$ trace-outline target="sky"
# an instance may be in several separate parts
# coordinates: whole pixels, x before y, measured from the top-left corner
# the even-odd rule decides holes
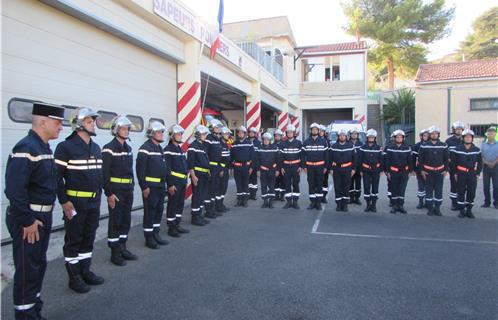
[[[275,16],[288,16],[298,46],[313,45],[342,42],[355,41],[354,37],[347,35],[342,28],[347,23],[347,19],[342,10],[339,0],[308,0],[304,1],[290,0],[224,0],[224,23],[246,20]],[[460,42],[472,31],[472,23],[478,16],[491,7],[498,5],[498,0],[446,0],[446,7],[456,6],[455,16],[450,26],[451,32],[446,38],[433,43],[429,47],[430,52],[428,56],[428,61],[440,58],[455,51],[459,46]],[[215,24],[218,10],[218,0],[178,0],[184,3],[190,8],[201,18],[209,23]]]

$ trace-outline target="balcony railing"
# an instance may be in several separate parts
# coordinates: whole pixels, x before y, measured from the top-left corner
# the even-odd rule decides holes
[[[283,84],[283,66],[276,60],[274,56],[269,55],[260,47],[254,42],[240,42],[236,44],[244,51],[257,61],[262,66],[268,71],[277,79]]]

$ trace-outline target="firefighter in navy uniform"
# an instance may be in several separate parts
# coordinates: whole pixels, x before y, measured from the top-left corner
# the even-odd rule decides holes
[[[340,211],[347,212],[348,210],[350,184],[351,182],[351,177],[355,174],[356,162],[356,154],[354,146],[347,138],[348,132],[344,129],[340,129],[338,132],[338,140],[331,146],[329,155],[330,157],[330,171],[332,172],[335,192],[335,199],[337,206],[335,211]]]
[[[254,200],[256,200],[256,194],[258,189],[257,176],[257,172],[253,170],[250,174],[249,179],[249,199]],[[257,139],[257,134],[258,132],[256,128],[252,127],[250,128],[249,129],[248,136],[248,140],[253,144],[255,153],[252,155],[255,157],[259,147],[261,146],[261,142]],[[254,158],[250,160],[254,161]]]
[[[221,200],[216,204],[220,206],[215,208],[219,212],[227,212],[231,210],[224,204],[225,195],[227,194],[229,179],[230,171],[232,164],[230,152],[230,144],[229,146],[231,136],[231,132],[229,128],[223,126],[222,131],[222,139],[220,140],[222,149],[222,157],[220,163],[223,173],[221,178],[220,187],[220,196]]]
[[[350,198],[348,203],[361,205],[360,197],[361,195],[361,181],[362,179],[359,167],[355,167],[355,172],[351,179],[351,183],[349,193]],[[360,132],[358,128],[354,128],[349,131],[349,139],[352,144],[357,155],[358,150],[363,144],[359,138],[359,132]]]
[[[455,172],[455,180],[457,183],[457,202],[460,212],[458,217],[462,218],[467,217],[472,219],[475,218],[472,211],[477,185],[477,181],[482,169],[482,158],[480,149],[473,144],[474,132],[468,129],[463,131],[462,135],[463,143],[451,150],[450,155],[451,159],[450,164],[451,168],[451,172]]]
[[[27,136],[20,140],[14,147],[7,161],[5,180],[5,192],[10,204],[7,209],[6,224],[12,239],[12,251],[15,269],[13,291],[13,298],[15,314],[15,319],[44,319],[41,315],[42,306],[41,291],[47,263],[46,254],[48,247],[52,223],[52,212],[56,198],[57,184],[56,168],[53,155],[49,145],[49,140],[57,139],[62,128],[62,121],[64,117],[64,108],[58,106],[42,103],[34,103],[32,112],[33,116],[32,127]]]
[[[126,142],[129,138],[129,134],[132,124],[130,120],[124,116],[117,116],[111,122],[111,133],[115,138],[102,148],[104,192],[107,198],[109,214],[108,225],[108,245],[111,250],[111,262],[116,265],[121,266],[126,265],[126,260],[138,260],[137,256],[133,254],[127,249],[126,244],[131,223],[131,211],[133,203],[134,180],[133,179],[133,156],[132,149]]]
[[[383,164],[383,149],[376,143],[377,131],[373,129],[369,129],[366,134],[367,141],[358,150],[358,167],[360,168],[363,179],[364,193],[366,204],[365,212],[377,212],[376,203],[378,199],[378,194],[380,174],[384,169]]]
[[[209,133],[209,129],[202,125],[196,125],[194,132],[195,140],[190,145],[187,152],[187,156],[188,166],[192,183],[191,218],[191,225],[204,226],[210,223],[206,218],[215,219],[216,214],[206,212],[203,216],[204,203],[208,196],[209,191],[210,167],[208,153],[208,147],[205,141]]]
[[[164,154],[167,168],[170,168],[166,178],[167,186],[167,194],[168,198],[167,209],[167,215],[168,235],[172,237],[180,237],[181,234],[189,233],[189,230],[184,228],[180,225],[182,218],[185,200],[185,195],[189,171],[186,156],[181,147],[184,130],[180,125],[176,124],[171,126],[168,132],[169,134],[169,143],[164,149]]]
[[[280,201],[284,201],[284,193],[285,191],[283,178],[282,174],[280,174],[276,177],[275,186],[275,191],[276,197],[275,195],[275,200]],[[274,143],[280,150],[280,146],[283,141],[282,139],[284,134],[283,133],[280,129],[276,129],[274,133]]]
[[[386,176],[387,184],[387,194],[389,201],[389,207],[392,207],[393,203],[392,198],[392,183],[390,179]],[[394,143],[394,131],[393,131],[390,136],[390,140],[389,141],[384,148],[384,156],[388,146],[393,143]]]
[[[164,202],[166,195],[166,178],[169,168],[167,168],[163,149],[161,145],[164,141],[164,133],[166,129],[162,123],[157,121],[152,121],[148,124],[146,135],[149,139],[139,148],[136,163],[136,169],[137,179],[141,189],[144,206],[143,227],[146,247],[153,249],[159,249],[159,246],[168,244],[169,242],[161,237],[159,232],[164,208]]]
[[[249,195],[249,176],[252,172],[252,168],[251,166],[254,155],[254,147],[247,137],[247,130],[244,126],[240,126],[237,130],[237,139],[233,144],[231,150],[231,158],[234,170],[234,176],[237,192],[237,200],[236,207],[247,207],[247,203]]]
[[[323,178],[328,166],[328,153],[329,155],[328,145],[324,138],[319,137],[320,125],[316,123],[312,123],[310,126],[310,137],[303,142],[303,161],[305,166],[304,169],[307,174],[307,178],[309,187],[309,191],[310,205],[306,208],[309,210],[315,209],[320,210],[322,209],[323,187]]]
[[[295,138],[295,133],[296,129],[294,125],[289,124],[286,129],[286,135],[287,139],[281,143],[280,148],[281,157],[280,158],[280,163],[281,173],[283,176],[285,187],[285,195],[286,203],[283,208],[285,209],[292,208],[299,209],[298,201],[300,194],[299,188],[300,178],[300,173],[303,166],[302,159],[302,142]]]
[[[216,210],[216,208],[220,209],[221,193],[221,182],[224,172],[221,166],[222,155],[221,136],[221,131],[224,125],[217,119],[211,119],[209,122],[208,127],[211,133],[207,137],[205,141],[210,165],[210,172],[209,189],[207,197],[205,201],[206,216],[223,216],[223,210]]]
[[[384,160],[385,164],[384,167],[387,178],[391,181],[392,191],[391,197],[392,205],[390,212],[394,214],[398,212],[405,214],[407,213],[404,207],[404,202],[406,188],[409,178],[409,174],[412,170],[412,150],[405,142],[405,133],[401,130],[396,130],[393,132],[395,141],[386,147]]]
[[[54,155],[58,170],[58,199],[62,206],[64,214],[64,223],[65,233],[63,250],[69,279],[69,288],[79,293],[87,293],[90,289],[89,285],[100,285],[104,283],[104,279],[90,271],[93,247],[97,229],[99,224],[101,197],[103,184],[101,148],[90,138],[96,135],[95,130],[97,113],[88,108],[78,108],[70,121],[73,131],[71,135],[64,141],[58,144]]]
[[[427,214],[432,215],[441,216],[440,206],[441,206],[443,200],[442,196],[444,177],[448,171],[449,157],[447,145],[439,140],[440,130],[436,125],[429,128],[430,140],[421,145],[419,151],[419,165],[422,176],[426,179],[426,205],[428,210]]]
[[[275,197],[275,179],[279,174],[278,162],[279,152],[278,146],[271,143],[272,137],[271,133],[267,132],[262,135],[263,142],[256,152],[255,160],[253,163],[253,171],[259,171],[261,186],[261,194],[263,201],[261,208],[273,208],[273,201]]]
[[[414,170],[416,174],[417,180],[418,189],[417,194],[419,202],[416,208],[421,209],[425,207],[424,199],[426,195],[425,186],[425,180],[421,174],[419,168],[418,160],[420,145],[425,142],[429,140],[429,133],[428,129],[424,129],[419,132],[420,141],[416,143],[413,147],[412,154],[412,158],[413,156],[412,162],[414,166]]]
[[[452,135],[446,139],[445,143],[447,144],[450,156],[452,151],[462,144],[462,133],[465,128],[465,124],[461,121],[455,121],[452,125]],[[451,202],[451,210],[455,211],[459,210],[459,205],[457,205],[457,183],[455,179],[457,172],[452,171],[453,166],[449,165],[450,185],[450,194],[449,194]],[[451,162],[451,156],[449,161]]]
[[[322,191],[323,195],[322,199],[322,203],[327,203],[327,199],[329,183],[329,169],[328,171],[329,166],[327,166],[324,173]],[[327,134],[326,128],[324,125],[320,125],[320,127],[319,136],[325,140],[327,147],[329,150],[331,145]],[[327,151],[327,156],[329,153],[329,151]]]

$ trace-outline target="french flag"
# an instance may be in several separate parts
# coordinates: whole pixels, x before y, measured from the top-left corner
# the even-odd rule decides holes
[[[220,46],[221,41],[220,36],[221,33],[223,28],[224,5],[224,1],[220,0],[219,4],[218,17],[218,30],[216,38],[212,44],[211,43],[210,54],[210,58],[213,59],[215,58],[217,51]]]

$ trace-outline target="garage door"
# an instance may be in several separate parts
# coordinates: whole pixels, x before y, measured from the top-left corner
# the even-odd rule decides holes
[[[2,57],[3,61],[2,88],[2,151],[1,176],[3,176],[7,157],[15,142],[25,135],[30,125],[22,122],[22,111],[20,122],[15,122],[16,113],[9,113],[9,101],[14,101],[10,109],[19,111],[26,105],[12,98],[20,98],[30,100],[39,100],[72,106],[87,106],[99,111],[106,120],[117,114],[132,115],[137,128],[131,135],[131,143],[135,153],[144,141],[144,128],[151,117],[161,119],[168,125],[176,122],[176,65],[74,18],[36,1],[20,0],[2,1]],[[111,140],[110,131],[103,125],[97,132],[96,142],[102,146]],[[140,206],[141,202],[138,188],[136,188],[135,205]],[[61,135],[61,140],[70,133],[70,128],[66,126]],[[6,200],[2,192],[2,216],[5,212]],[[60,223],[60,209],[54,218],[54,223]],[[107,213],[107,207],[102,205],[102,212]],[[50,143],[54,150],[58,141]],[[7,234],[3,228],[3,238]]]

